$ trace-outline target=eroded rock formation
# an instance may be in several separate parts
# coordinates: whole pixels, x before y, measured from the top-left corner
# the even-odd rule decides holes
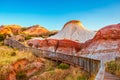
[[[51,51],[54,52],[63,53],[70,54],[78,52],[81,48],[81,44],[77,42],[65,39],[60,40],[54,39],[44,39],[46,40],[34,39],[36,40],[32,40],[28,41],[28,45],[32,47],[39,48],[43,50]]]
[[[28,61],[28,59],[22,59],[17,61],[10,66],[11,70],[9,71],[8,71],[6,80],[16,80],[16,76],[17,74],[18,76],[19,72],[23,71],[26,76],[29,77],[30,76],[42,68],[44,61],[43,59],[38,58],[36,59],[35,60],[31,62],[32,61]]]
[[[83,43],[84,42],[88,40],[93,38],[95,34],[95,32],[87,30],[80,21],[76,20],[72,20],[72,21],[67,22],[64,26],[61,31],[60,31],[55,35],[50,37],[50,38],[55,39],[67,39],[79,42]]]
[[[102,59],[108,59],[106,58],[111,59],[116,57],[114,56],[118,56],[120,51],[120,24],[112,24],[114,25],[110,25],[103,28],[99,30],[96,34],[94,38],[86,42],[85,41],[84,47],[79,53],[79,55],[84,55],[85,53],[87,57],[88,54],[88,56],[93,57],[97,59],[99,58]],[[103,54],[107,55],[103,57],[102,56]],[[108,55],[109,54],[111,55]]]

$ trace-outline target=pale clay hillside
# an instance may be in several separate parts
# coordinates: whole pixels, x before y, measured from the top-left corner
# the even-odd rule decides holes
[[[72,21],[67,22],[64,26],[60,32],[55,35],[50,37],[50,38],[55,39],[68,39],[79,42],[83,43],[84,42],[88,40],[93,38],[95,34],[95,32],[94,31],[90,31],[86,29],[80,21],[76,20],[72,20]]]

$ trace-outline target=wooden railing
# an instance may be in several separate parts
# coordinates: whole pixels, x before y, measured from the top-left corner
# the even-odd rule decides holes
[[[35,55],[39,57],[43,57],[48,58],[55,60],[62,61],[62,62],[77,66],[80,66],[83,70],[87,71],[90,75],[91,77],[91,73],[92,74],[96,75],[98,72],[100,68],[100,62],[101,64],[100,60],[91,59],[89,58],[76,56],[64,54],[63,53],[59,53],[47,51],[35,48],[27,47],[19,42],[10,38],[4,40],[4,44],[10,46],[14,48],[18,48],[20,50],[29,51],[33,53]]]
[[[115,59],[116,61],[120,61],[120,57],[116,57]]]

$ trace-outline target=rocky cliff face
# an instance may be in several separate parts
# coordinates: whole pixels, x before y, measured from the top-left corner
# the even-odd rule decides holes
[[[72,20],[72,21],[67,22],[64,26],[61,31],[60,31],[55,35],[50,37],[50,38],[55,39],[68,39],[79,42],[83,42],[82,43],[88,40],[93,38],[95,34],[95,32],[87,30],[82,24],[80,21],[76,20]]]
[[[39,48],[43,50],[51,51],[54,52],[63,53],[70,54],[78,52],[81,48],[81,44],[70,40],[65,39],[61,40],[53,39],[44,39],[46,40],[34,39],[36,40],[32,40],[28,41],[28,45],[32,47]]]
[[[99,30],[96,34],[94,38],[86,42],[85,43],[82,50],[79,52],[79,55],[83,55],[85,54],[92,57],[93,55],[93,57],[98,59],[101,58],[99,59],[104,59],[108,58],[110,59],[112,57],[119,56],[120,48],[120,24],[113,24],[115,25],[110,25],[103,28]],[[108,54],[106,53],[110,54],[114,54],[112,56],[108,55],[110,56],[106,55],[106,57],[102,57],[103,54]]]
[[[115,40],[120,39],[120,24],[112,24],[114,25],[110,25],[103,28],[98,31],[94,38],[94,40],[102,39],[107,40],[109,39],[110,41],[110,39]]]
[[[58,48],[57,48],[56,52],[61,53],[63,53],[71,55],[75,55],[81,48],[81,44],[70,40],[59,40],[58,44]]]

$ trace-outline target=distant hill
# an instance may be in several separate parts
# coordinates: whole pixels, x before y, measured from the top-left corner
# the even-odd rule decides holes
[[[24,34],[34,36],[38,36],[49,33],[50,31],[43,27],[39,25],[33,25],[33,26],[26,28],[27,29],[23,31]]]
[[[35,25],[28,27],[21,27],[23,26],[12,24],[14,25],[1,25],[0,28],[0,40],[5,40],[3,39],[7,36],[6,35],[10,36],[14,36],[13,37],[17,35],[23,35],[21,36],[27,38],[25,39],[30,39],[32,37],[39,37],[46,38],[55,34],[59,32],[56,30],[50,31],[43,27],[39,25]]]
[[[0,28],[0,34],[5,35],[14,35],[12,34],[16,35],[20,33],[21,31],[21,26],[17,25],[1,25]]]

